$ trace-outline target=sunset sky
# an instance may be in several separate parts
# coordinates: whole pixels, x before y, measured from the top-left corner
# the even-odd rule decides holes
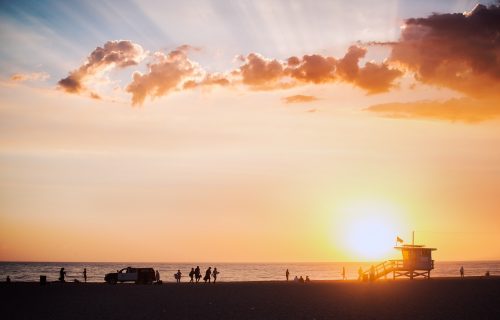
[[[0,261],[203,261],[252,262],[381,260],[398,256],[393,247],[397,235],[409,243],[414,229],[417,242],[439,249],[433,254],[436,260],[500,260],[500,3],[487,1],[449,0],[351,1],[0,1],[0,244]]]

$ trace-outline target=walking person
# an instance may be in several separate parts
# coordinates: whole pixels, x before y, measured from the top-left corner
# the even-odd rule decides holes
[[[212,276],[214,279],[213,283],[215,284],[217,279],[217,275],[221,272],[217,271],[217,269],[215,266],[212,274]]]
[[[66,273],[64,268],[61,268],[59,272],[60,276],[59,277],[59,281],[61,282],[65,282],[65,279]]]
[[[464,278],[464,269],[462,265],[460,269],[460,274],[461,278]]]
[[[156,270],[155,274],[155,278],[157,283],[161,283],[160,280],[160,275],[159,270]]]
[[[342,269],[342,279],[345,280],[346,280],[346,271],[344,266]]]
[[[198,283],[201,278],[201,271],[199,266],[197,266],[195,270],[195,275],[196,283]]]
[[[211,272],[211,267],[210,267],[206,270],[204,280],[206,284],[207,280],[210,284],[211,280],[211,276],[212,270]]]
[[[189,274],[190,279],[190,283],[193,283],[194,281],[194,277],[196,272],[195,272],[194,268],[192,268]]]
[[[287,268],[285,273],[286,277],[286,280],[288,283],[289,279],[289,274],[290,274],[288,269]]]
[[[87,281],[87,272],[86,268],[84,268],[83,273],[84,282],[86,283]]]

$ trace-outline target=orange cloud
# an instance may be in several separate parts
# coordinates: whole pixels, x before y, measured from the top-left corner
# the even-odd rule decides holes
[[[301,58],[293,56],[284,61],[265,58],[256,53],[252,53],[243,59],[244,64],[232,74],[241,76],[242,82],[253,89],[262,90],[279,89],[288,88],[308,83],[319,84],[340,81],[351,83],[363,89],[372,94],[387,91],[394,86],[394,80],[403,75],[402,71],[391,68],[385,63],[378,64],[368,61],[363,67],[359,67],[359,60],[365,56],[367,49],[356,46],[351,46],[345,56],[338,60],[333,57],[316,54],[310,55],[305,55]]]
[[[32,73],[15,73],[11,75],[10,80],[13,82],[38,81],[44,81],[51,77],[48,73],[44,72],[34,72]]]
[[[157,97],[165,95],[169,92],[182,89],[184,82],[188,83],[186,87],[194,87],[196,84],[192,78],[203,76],[203,71],[196,62],[189,60],[186,53],[185,46],[176,49],[167,54],[159,52],[155,52],[155,62],[148,64],[149,69],[148,73],[144,74],[136,71],[133,75],[133,81],[127,86],[126,91],[132,94],[132,105],[142,105],[147,96],[153,97]]]
[[[459,13],[449,14],[434,14],[426,18],[411,19],[407,20],[400,39],[398,42],[391,44],[392,48],[390,61],[400,64],[414,73],[417,80],[428,84],[450,88],[479,99],[495,97],[500,98],[500,6],[493,5],[489,7],[482,5],[477,5],[472,12],[464,14]]]
[[[284,96],[283,101],[288,104],[295,103],[304,103],[313,102],[319,100],[317,97],[308,95],[294,95],[292,96],[285,97]]]
[[[117,41],[109,41],[105,43],[103,47],[98,47],[90,53],[85,63],[77,69],[71,72],[68,77],[61,79],[58,83],[60,88],[69,93],[80,93],[87,90],[86,89],[84,82],[88,79],[100,72],[106,71],[113,68],[124,68],[129,66],[136,65],[144,58],[144,52],[141,46],[125,39]]]
[[[489,100],[482,100],[467,98],[453,99],[444,102],[432,101],[421,101],[406,103],[390,103],[374,105],[364,110],[379,114],[385,117],[407,119],[428,119],[452,121],[458,121],[470,123],[479,122],[496,118],[500,116],[500,109],[497,102]]]
[[[259,89],[263,90],[270,89],[283,86],[284,67],[282,62],[275,59],[267,59],[257,53],[251,53],[244,58],[244,64],[240,66],[239,70],[234,71],[233,74],[240,75],[243,83],[255,89]]]

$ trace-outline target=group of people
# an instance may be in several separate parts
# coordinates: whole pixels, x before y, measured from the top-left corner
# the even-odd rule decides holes
[[[293,282],[303,283],[310,282],[310,280],[309,276],[306,275],[306,276],[305,280],[302,275],[300,277],[296,276],[294,278]],[[288,269],[287,268],[285,274],[286,278],[286,281],[290,281],[289,280],[290,273]]]
[[[220,273],[215,266],[213,270],[212,271],[212,267],[207,267],[209,268],[205,271],[205,275],[203,278],[204,282],[207,283],[211,283],[211,279],[213,278],[213,283],[216,283],[217,279],[217,277]],[[189,273],[190,283],[198,283],[202,277],[202,274],[199,266],[195,267],[197,268],[191,268],[191,270]],[[182,275],[182,274],[180,270],[178,270],[174,275],[174,277],[177,283],[181,283],[180,282]]]
[[[64,267],[62,267],[59,272],[59,279],[57,279],[61,282],[65,282],[66,272]],[[87,281],[87,271],[85,267],[82,273],[84,280],[85,284]],[[75,282],[79,282],[76,278],[75,281]]]

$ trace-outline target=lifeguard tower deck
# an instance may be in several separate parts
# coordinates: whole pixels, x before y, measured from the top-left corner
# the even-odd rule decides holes
[[[412,244],[393,247],[397,250],[401,250],[403,258],[402,260],[389,260],[379,264],[364,272],[364,278],[375,280],[388,275],[392,273],[394,279],[400,277],[407,277],[411,279],[421,276],[428,279],[430,278],[430,271],[434,269],[434,260],[432,260],[432,251],[437,250],[436,248],[427,248],[423,245],[417,245]]]

